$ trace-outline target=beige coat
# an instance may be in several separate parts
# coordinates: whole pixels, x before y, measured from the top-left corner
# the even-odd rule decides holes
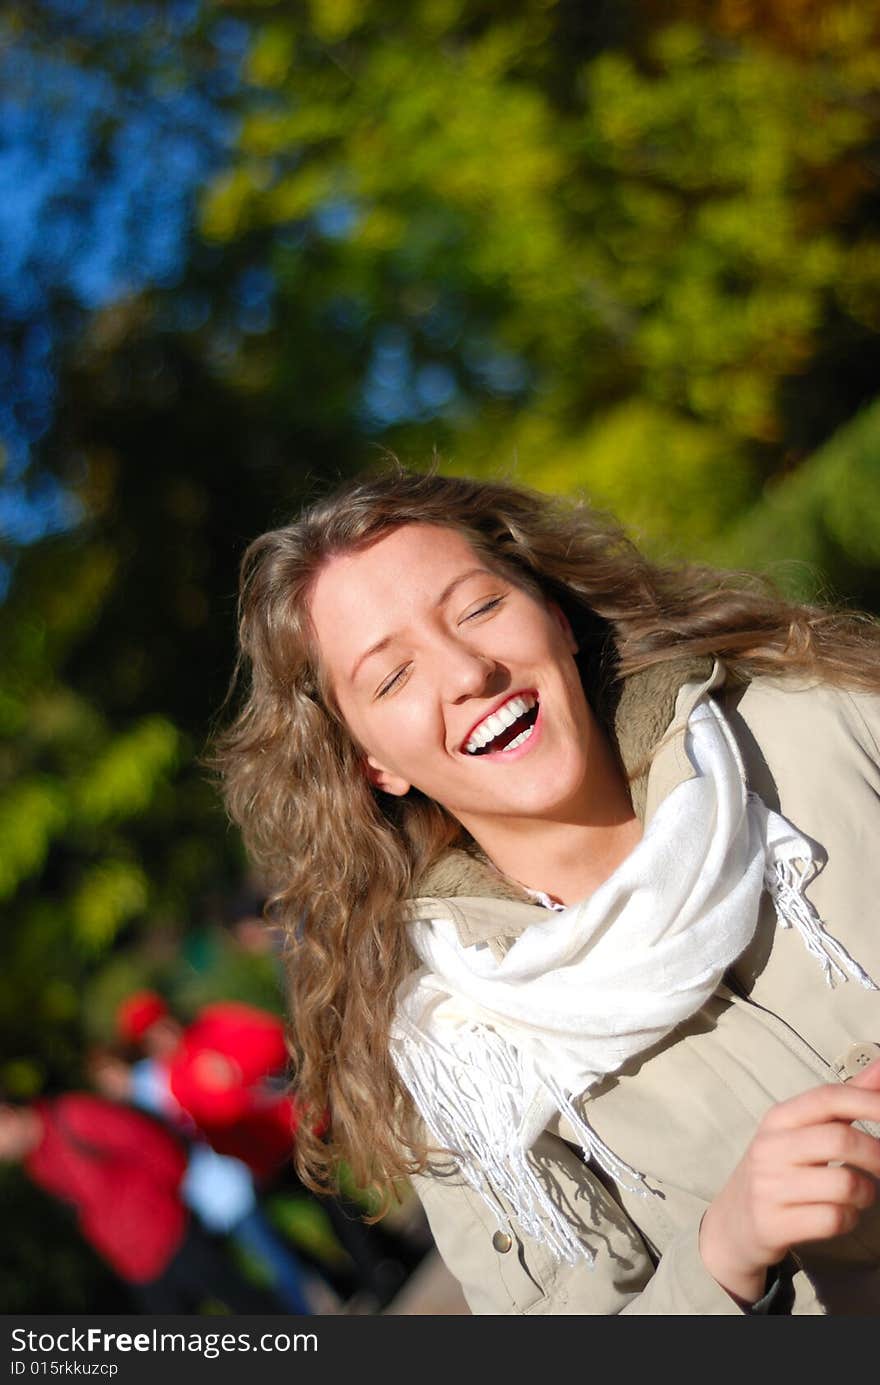
[[[880,1052],[880,994],[850,981],[830,989],[797,933],[777,927],[773,908],[766,896],[755,937],[713,998],[672,1034],[594,1089],[588,1100],[589,1122],[607,1146],[647,1177],[648,1196],[630,1193],[584,1164],[570,1129],[557,1116],[532,1151],[583,1238],[596,1252],[595,1266],[569,1265],[519,1229],[499,1195],[504,1233],[478,1195],[447,1165],[414,1179],[442,1256],[461,1284],[472,1312],[483,1314],[738,1314],[741,1310],[707,1273],[698,1253],[699,1220],[743,1153],[768,1107],[822,1082],[845,1081]],[[702,689],[713,688],[730,721],[745,761],[750,787],[827,851],[828,862],[807,891],[827,927],[877,981],[880,974],[880,696],[763,678],[744,686],[725,686],[721,665],[682,686],[680,664],[628,679],[616,715],[616,736],[626,768],[650,766],[633,784],[634,804],[647,823],[664,797],[694,772],[683,748],[686,719]],[[430,870],[412,907],[415,916],[452,918],[463,943],[502,952],[529,922],[547,915],[523,890],[478,856],[452,849]],[[800,1249],[786,1268],[774,1312],[880,1313],[880,1199],[850,1235]]]

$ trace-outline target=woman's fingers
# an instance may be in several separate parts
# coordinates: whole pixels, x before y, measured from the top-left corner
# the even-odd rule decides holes
[[[850,1080],[848,1085],[857,1089],[880,1090],[880,1058],[872,1062],[858,1074]]]
[[[783,1207],[812,1204],[848,1205],[858,1210],[863,1210],[872,1205],[877,1195],[877,1186],[873,1179],[852,1167],[804,1167],[790,1171],[780,1190],[780,1202]]]
[[[829,1084],[811,1089],[771,1108],[761,1123],[763,1129],[769,1131],[786,1131],[830,1121],[861,1121],[880,1122],[880,1090],[855,1085],[859,1078],[845,1084]],[[871,1070],[867,1069],[860,1076],[863,1080]]]
[[[700,1251],[708,1271],[734,1296],[747,1301],[754,1297],[764,1268],[777,1262],[791,1246],[830,1239],[854,1230],[862,1212],[876,1201],[878,1190],[874,1180],[880,1178],[880,1141],[853,1126],[856,1121],[880,1122],[880,1064],[873,1064],[849,1083],[820,1086],[771,1108],[761,1122],[742,1159],[703,1217],[700,1233]]]
[[[826,1165],[832,1163],[844,1164],[880,1179],[880,1141],[844,1122],[831,1120],[823,1124],[770,1134],[769,1145],[778,1144],[778,1150],[768,1146],[767,1155],[777,1167],[788,1165]]]
[[[777,1216],[777,1246],[771,1253],[777,1258],[793,1246],[822,1241],[846,1234],[856,1227],[862,1210],[849,1204],[831,1203],[813,1203],[782,1209]]]

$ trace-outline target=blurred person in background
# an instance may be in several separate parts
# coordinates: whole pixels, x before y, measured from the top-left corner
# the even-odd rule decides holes
[[[275,1015],[238,1002],[222,1001],[203,1007],[190,1024],[182,1026],[155,992],[143,991],[129,996],[118,1009],[117,1028],[121,1041],[141,1048],[156,1064],[153,1081],[159,1080],[216,1152],[240,1159],[250,1170],[261,1191],[281,1184],[312,1197],[296,1175],[291,1157],[303,1122],[296,1097],[290,1094],[287,1073],[288,1058],[282,1021]],[[343,1300],[360,1293],[380,1308],[391,1301],[425,1248],[362,1223],[362,1207],[341,1194],[321,1204],[352,1267],[331,1264],[302,1252]],[[319,1138],[324,1117],[318,1123]]]
[[[286,1089],[285,1072],[288,1060],[282,1022],[272,1014],[238,1002],[219,1002],[203,1007],[189,1025],[182,1025],[155,991],[140,991],[123,1000],[117,1014],[118,1037],[153,1060],[175,1102],[217,1151],[243,1160],[258,1180],[268,1180],[289,1162],[298,1120],[297,1105]]]
[[[269,883],[272,918],[286,922],[297,1095],[305,1111],[330,1116],[321,1141],[303,1121],[297,1167],[315,1189],[326,1187],[341,1159],[391,1197],[396,1178],[412,1175],[441,1252],[475,1312],[618,1314],[876,1313],[880,1305],[880,1061],[880,936],[875,917],[880,885],[880,624],[865,615],[788,602],[756,576],[651,563],[607,514],[510,484],[394,469],[349,484],[251,545],[243,559],[239,616],[240,709],[212,757],[256,872]]]
[[[180,1192],[188,1161],[181,1143],[153,1119],[91,1094],[74,1092],[35,1101],[28,1105],[0,1104],[0,1159],[20,1163],[28,1178],[50,1195],[73,1207],[81,1234],[127,1285],[138,1308],[145,1313],[186,1313],[199,1311],[208,1301],[218,1300],[234,1313],[261,1313],[277,1311],[277,1302],[244,1279],[189,1214]]]
[[[218,1153],[210,1146],[172,1094],[166,1071],[156,1059],[145,1058],[131,1065],[110,1049],[98,1047],[89,1056],[88,1068],[94,1085],[103,1096],[120,1103],[129,1103],[165,1121],[185,1142],[188,1163],[180,1186],[181,1198],[205,1229],[217,1236],[230,1236],[243,1251],[255,1257],[269,1277],[280,1310],[302,1316],[314,1312],[313,1302],[327,1304],[327,1299],[308,1283],[308,1277],[293,1248],[280,1239],[260,1207],[253,1175],[244,1161]]]

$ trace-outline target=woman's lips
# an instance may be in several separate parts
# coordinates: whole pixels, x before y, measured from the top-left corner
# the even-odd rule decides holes
[[[484,751],[477,755],[466,754],[468,759],[476,761],[511,762],[521,758],[532,750],[540,738],[543,726],[543,704],[539,698],[537,716],[530,734],[522,743],[511,750],[492,750]]]
[[[475,731],[479,727],[493,715],[499,712],[512,701],[517,698],[531,698],[538,702],[538,694],[536,689],[530,688],[523,688],[507,694],[499,700],[473,724],[462,742],[460,749],[464,750]]]

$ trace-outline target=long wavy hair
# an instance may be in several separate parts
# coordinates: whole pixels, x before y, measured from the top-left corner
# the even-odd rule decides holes
[[[299,1173],[312,1188],[327,1190],[342,1159],[358,1183],[389,1195],[396,1179],[424,1167],[429,1151],[417,1136],[411,1103],[390,1058],[388,1039],[397,988],[414,964],[403,909],[427,867],[451,844],[470,840],[445,808],[415,790],[398,799],[370,787],[361,755],[339,712],[319,659],[308,610],[313,582],[330,558],[364,548],[399,525],[418,523],[447,526],[462,534],[485,563],[534,596],[555,601],[564,610],[578,640],[585,696],[609,733],[615,698],[625,677],[667,659],[704,654],[722,656],[733,678],[791,673],[867,690],[880,688],[880,625],[870,617],[840,609],[787,602],[764,578],[694,565],[658,566],[640,553],[615,520],[578,500],[555,498],[511,484],[412,472],[396,464],[379,475],[358,479],[309,507],[293,523],[261,535],[247,549],[241,569],[238,660],[232,686],[242,699],[234,722],[216,738],[210,758],[221,779],[228,812],[241,829],[250,859],[270,887],[268,915],[285,929],[289,967],[290,1032],[297,1093],[306,1115],[298,1132],[296,1156]]]

